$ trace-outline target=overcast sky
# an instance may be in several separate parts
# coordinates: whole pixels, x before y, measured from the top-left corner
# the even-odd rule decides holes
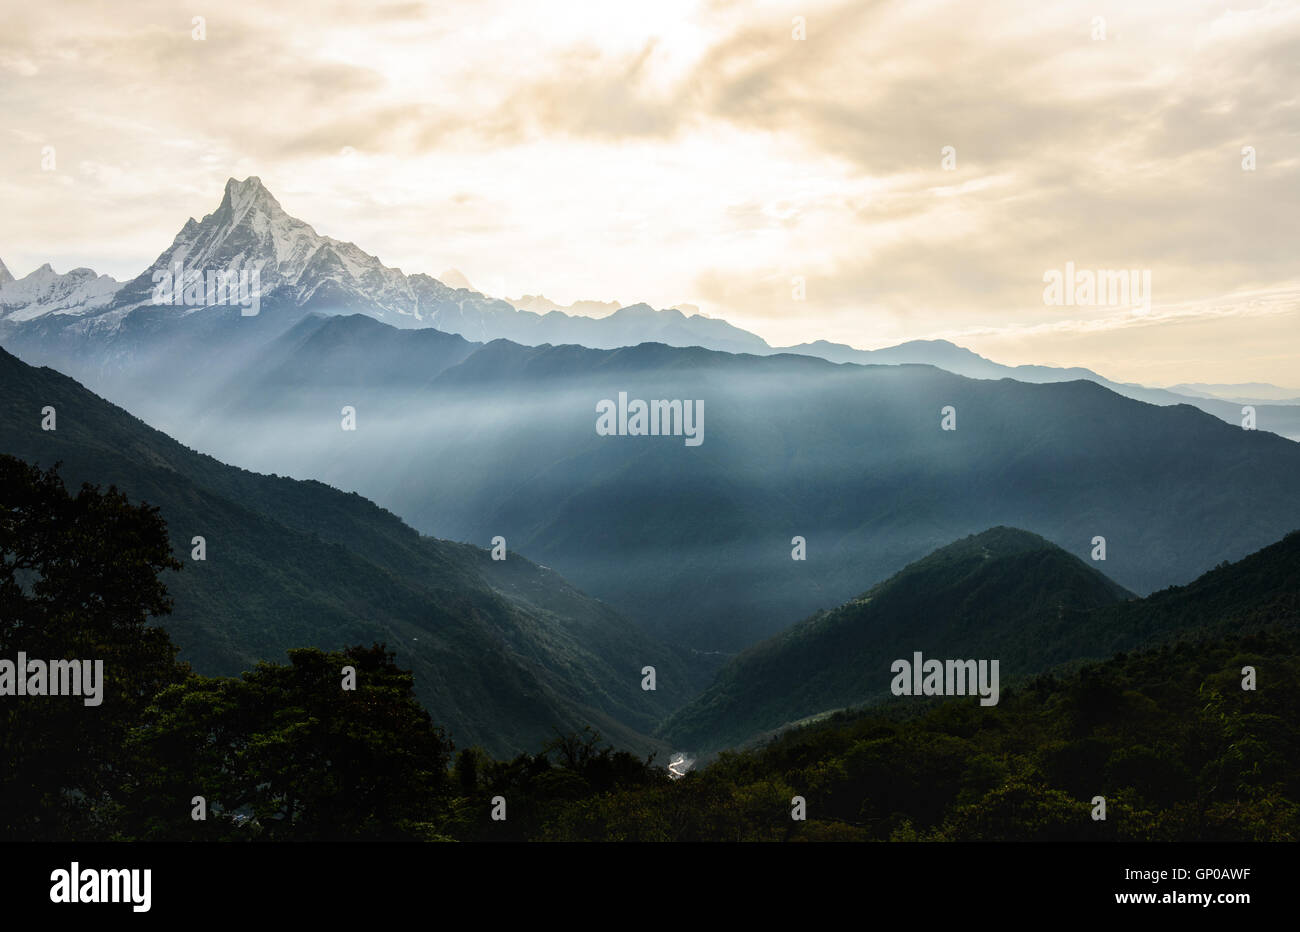
[[[781,345],[824,338],[869,349],[917,338],[948,338],[1002,362],[1087,366],[1113,378],[1149,383],[1266,381],[1300,388],[1300,7],[1296,3],[968,2],[958,3],[553,2],[321,3],[77,3],[8,3],[0,39],[0,257],[18,277],[45,262],[132,277],[155,258],[186,220],[215,210],[227,177],[259,176],[288,212],[409,272],[457,269],[491,295],[696,305]],[[1044,303],[1045,273],[1075,268],[1151,272],[1151,310]],[[193,39],[193,16],[205,16],[206,39]],[[43,147],[54,146],[55,170],[42,170]],[[1255,170],[1243,170],[1243,147],[1254,148]],[[793,279],[804,279],[805,299],[795,301]]]

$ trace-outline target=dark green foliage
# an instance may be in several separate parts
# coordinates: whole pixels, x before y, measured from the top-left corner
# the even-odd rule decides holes
[[[0,696],[0,838],[30,840],[90,840],[106,838],[431,839],[447,807],[449,743],[413,697],[413,675],[397,668],[392,655],[378,645],[327,654],[314,648],[290,651],[290,665],[261,664],[238,679],[200,677],[175,661],[176,650],[164,629],[146,623],[172,606],[160,576],[180,567],[171,555],[164,523],[154,508],[131,505],[120,492],[87,486],[69,496],[55,470],[42,471],[0,454],[0,658],[103,660],[103,704],[89,708],[79,696]],[[193,796],[204,796],[213,810],[206,821],[191,820]],[[356,690],[343,690],[343,666],[354,667]]]
[[[546,825],[573,804],[596,797],[639,788],[664,787],[669,781],[665,771],[653,766],[654,754],[642,759],[603,743],[599,733],[588,727],[579,733],[559,734],[538,753],[520,755],[509,761],[483,761],[480,755],[473,755],[482,766],[477,782],[472,789],[461,779],[448,832],[466,840],[505,841],[533,840],[541,836]],[[506,820],[492,820],[493,801],[498,796],[506,801]],[[461,759],[457,759],[458,776],[464,773]]]
[[[444,815],[450,793],[449,742],[414,698],[412,674],[396,667],[391,653],[378,646],[328,653],[313,649],[291,650],[289,665],[264,664],[236,679],[193,677],[160,693],[131,734],[135,783],[126,799],[133,823],[126,834],[143,838],[260,839],[273,841],[432,840],[441,837],[435,825]],[[211,811],[206,821],[191,820],[191,797],[203,795]],[[356,690],[341,689],[343,667],[355,668]]]
[[[1300,531],[1233,564],[1209,572],[1192,583],[1137,600],[1094,568],[1035,535],[1002,526],[958,541],[918,561],[846,605],[817,615],[740,654],[720,671],[713,685],[660,726],[677,747],[705,750],[734,746],[815,715],[872,701],[915,706],[915,698],[894,699],[889,693],[891,662],[920,650],[928,658],[998,658],[1002,687],[1050,669],[1187,636],[1253,632],[1277,625],[1300,626]],[[1082,681],[1072,713],[1080,730],[1110,712],[1120,700],[1109,683]]]
[[[0,696],[0,837],[49,840],[100,838],[105,830],[99,806],[121,790],[121,747],[131,721],[159,689],[180,679],[185,672],[165,631],[145,624],[152,616],[168,613],[171,603],[158,575],[165,569],[178,569],[168,544],[165,526],[154,509],[130,504],[118,490],[85,486],[71,496],[53,469],[44,472],[0,454],[0,658],[16,662],[20,651],[37,660],[103,661],[103,703],[87,707],[79,696]]]
[[[2,826],[6,837],[27,839],[338,840],[676,840],[693,841],[1006,840],[1295,841],[1300,833],[1300,632],[1287,614],[1274,614],[1273,632],[1237,633],[1261,622],[1260,601],[1289,605],[1297,535],[1197,582],[1207,593],[1237,592],[1237,618],[1226,605],[1207,639],[1182,638],[1069,672],[1032,677],[988,709],[969,698],[927,703],[909,717],[886,708],[840,713],[814,726],[789,731],[757,750],[723,753],[709,766],[674,782],[655,763],[609,746],[592,730],[559,733],[540,751],[497,762],[476,748],[450,759],[451,744],[414,697],[414,679],[383,646],[291,650],[288,665],[263,663],[238,678],[201,677],[176,664],[165,632],[144,622],[169,604],[158,577],[172,564],[159,515],[116,494],[86,487],[72,498],[55,476],[0,456],[3,649],[112,659],[104,708],[4,699]],[[795,795],[806,800],[807,821],[789,818]],[[1257,689],[1242,689],[1243,667],[1256,669]],[[208,819],[192,819],[196,795],[207,800]],[[1106,820],[1091,818],[1095,796],[1106,798]],[[356,690],[343,689],[347,666],[356,668]],[[498,797],[506,802],[506,820],[491,818]],[[1243,589],[1241,578],[1275,588]]]
[[[889,698],[890,664],[919,650],[929,657],[998,657],[1003,679],[1040,671],[1078,656],[1092,656],[1084,627],[1090,611],[1133,597],[1095,569],[1035,534],[1001,526],[943,547],[837,609],[821,613],[742,653],[722,669],[713,685],[660,728],[679,746],[705,750],[736,745],[819,713]]]
[[[674,784],[625,789],[572,802],[552,817],[538,836],[553,839],[735,840],[1300,841],[1300,633],[1289,631],[1184,643],[1112,659],[1061,678],[1039,677],[988,709],[967,700],[948,700],[907,721],[873,711],[844,714],[818,725],[790,731],[762,748],[741,753],[724,752],[711,766]],[[807,822],[791,821],[791,799],[795,794],[807,798]],[[1260,685],[1254,692],[1241,689],[1241,669],[1256,666]],[[1093,796],[1106,799],[1106,820],[1092,820]]]

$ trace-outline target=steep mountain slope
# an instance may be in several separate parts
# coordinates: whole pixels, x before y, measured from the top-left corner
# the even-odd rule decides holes
[[[1022,676],[1078,655],[1070,633],[1088,612],[1133,596],[1097,571],[1039,536],[1001,526],[947,545],[833,611],[823,612],[746,651],[725,666],[709,689],[666,722],[661,729],[681,746],[708,750],[733,744],[815,714],[888,696],[892,662],[920,650],[926,658],[999,659],[1002,679]]]
[[[500,754],[530,748],[561,730],[593,724],[619,744],[644,749],[654,745],[642,735],[686,693],[679,660],[602,605],[576,591],[556,575],[511,551],[503,564],[478,548],[425,538],[361,497],[321,485],[242,471],[187,449],[52,370],[29,367],[0,351],[0,451],[46,467],[60,460],[65,483],[115,484],[132,498],[159,506],[185,569],[166,578],[177,608],[164,622],[187,659],[203,672],[233,673],[263,659],[281,660],[289,647],[386,641],[415,672],[421,699],[460,744],[480,743]],[[641,690],[641,668],[648,663],[659,667],[658,691]],[[207,560],[189,560],[194,535],[206,538]],[[56,409],[56,430],[41,430],[43,407]]]
[[[660,731],[680,747],[709,750],[740,743],[808,717],[851,706],[890,700],[891,663],[919,651],[928,659],[999,659],[1002,686],[1077,659],[1095,659],[1171,641],[1245,635],[1277,627],[1300,628],[1300,530],[1234,564],[1220,566],[1187,585],[1136,600],[1094,569],[1036,536],[1007,528],[997,528],[944,547],[846,604],[814,616],[739,655],[721,670],[710,688],[667,720]]]
[[[1136,646],[1204,636],[1231,636],[1247,634],[1274,626],[1300,627],[1300,530],[1238,561],[1221,564],[1185,586],[1169,588],[1140,599],[1094,611],[1087,620],[1087,637],[1094,656],[1104,656]]]

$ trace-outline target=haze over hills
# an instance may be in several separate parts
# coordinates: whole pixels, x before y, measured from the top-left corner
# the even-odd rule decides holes
[[[1279,626],[1294,628],[1300,624],[1300,530],[1232,565],[1222,565],[1189,584],[1136,599],[1097,570],[1106,563],[1086,564],[1037,536],[1009,528],[995,528],[945,546],[831,612],[821,612],[740,654],[726,665],[706,691],[667,720],[660,730],[678,746],[704,752],[737,745],[824,713],[863,704],[916,702],[890,695],[891,663],[919,651],[927,659],[999,659],[1001,689],[1069,661],[1101,658],[1178,639],[1237,636]]]
[[[543,314],[553,311],[560,311],[572,316],[599,318],[607,317],[625,306],[617,301],[577,300],[568,305],[562,305],[542,295],[525,295],[516,299],[507,299],[510,304],[519,310]],[[679,311],[688,317],[700,316],[707,318],[696,305],[681,303],[667,309]]]
[[[1190,404],[1231,424],[1242,424],[1241,404],[1256,404],[1256,426],[1295,440],[1300,440],[1300,409],[1295,398],[1269,398],[1269,391],[1257,399],[1205,392],[1180,393],[1172,389],[1151,388],[1133,383],[1117,383],[1085,368],[1063,368],[1034,365],[1004,366],[945,340],[917,340],[874,351],[858,350],[848,346],[820,341],[775,351],[817,356],[835,362],[894,365],[905,364],[929,364],[957,374],[982,379],[1008,378],[1031,383],[1063,382],[1081,379],[1094,382],[1126,397],[1158,405]],[[1286,395],[1287,390],[1278,390],[1276,394]]]
[[[561,731],[595,725],[615,744],[643,751],[664,748],[644,735],[688,691],[686,668],[677,653],[658,644],[604,605],[575,590],[558,575],[510,550],[502,563],[476,547],[421,536],[394,516],[360,497],[321,484],[246,472],[190,450],[50,369],[34,369],[0,350],[0,452],[46,467],[62,462],[60,473],[71,490],[83,481],[115,485],[131,498],[159,506],[184,569],[165,578],[177,606],[162,622],[200,672],[232,674],[263,660],[282,661],[288,648],[384,642],[415,672],[419,698],[461,746],[477,743],[500,755],[532,748]],[[648,663],[658,667],[658,691],[641,690],[641,668]],[[205,537],[206,561],[190,560],[194,535]],[[41,430],[43,407],[56,409],[56,430]]]
[[[465,275],[457,269],[451,268],[445,270],[439,274],[438,280],[452,288],[459,289],[463,289],[472,291],[476,290]]]
[[[1186,395],[1111,381],[1089,370],[1031,366],[1005,367],[945,341],[914,341],[874,351],[821,341],[780,348],[723,320],[703,316],[691,304],[657,311],[642,303],[620,308],[605,302],[578,302],[565,311],[542,296],[526,296],[512,303],[473,292],[463,274],[448,269],[449,284],[424,274],[406,275],[352,244],[317,234],[310,225],[287,214],[257,177],[229,180],[218,208],[199,222],[190,217],[167,250],[136,278],[123,284],[81,268],[60,277],[46,267],[7,285],[0,276],[0,342],[31,363],[53,365],[120,402],[134,400],[118,394],[114,378],[138,348],[115,339],[124,330],[138,339],[141,330],[170,327],[163,317],[192,315],[196,307],[153,307],[154,274],[181,266],[200,271],[258,271],[261,310],[289,323],[307,312],[362,313],[401,328],[432,327],[482,343],[501,338],[529,346],[570,344],[609,349],[653,342],[759,355],[793,353],[862,364],[927,364],[976,378],[1009,378],[1037,382],[1089,379],[1124,395],[1157,404],[1190,403],[1233,424],[1242,423],[1241,400],[1198,391]],[[1300,440],[1300,405],[1294,397],[1271,399],[1268,392],[1257,397],[1256,427]]]
[[[256,178],[228,182],[217,211],[186,226],[149,269],[121,287],[102,309],[84,303],[31,317],[13,311],[0,324],[0,342],[24,359],[66,372],[184,443],[246,468],[319,480],[368,496],[424,533],[486,545],[497,534],[662,638],[701,652],[736,651],[821,607],[837,604],[947,542],[1001,523],[1028,529],[1083,557],[1097,534],[1108,538],[1111,577],[1137,593],[1186,582],[1222,560],[1239,558],[1300,524],[1300,447],[1267,431],[1285,432],[1286,406],[1260,406],[1257,431],[1241,430],[1240,407],[1212,399],[1195,399],[1212,420],[1167,392],[1109,383],[1091,371],[1001,366],[947,342],[925,340],[871,353],[819,342],[783,354],[727,322],[634,304],[601,319],[520,313],[506,303],[398,270],[289,216]],[[690,448],[678,437],[601,437],[595,431],[596,402],[626,397],[703,402],[703,444]],[[177,264],[203,269],[258,271],[263,292],[256,317],[235,306],[150,305],[153,275]],[[357,431],[339,430],[345,405],[357,411]],[[808,541],[807,561],[789,559],[796,535]],[[954,407],[957,430],[942,430],[941,411]],[[551,331],[566,335],[562,343],[531,345]],[[473,337],[522,330],[519,341]]]
[[[1168,387],[1169,391],[1197,397],[1206,397],[1249,404],[1284,404],[1289,405],[1300,404],[1300,389],[1286,388],[1264,383],[1253,382],[1230,384],[1185,383]]]
[[[316,478],[363,493],[427,533],[485,544],[496,534],[668,640],[704,651],[738,650],[820,607],[835,605],[947,542],[1001,523],[1024,527],[1085,558],[1097,534],[1108,539],[1108,575],[1135,592],[1186,582],[1223,560],[1239,558],[1300,525],[1300,447],[1272,434],[1235,428],[1188,406],[1153,406],[1124,398],[1087,381],[1044,384],[969,379],[930,367],[836,365],[806,355],[748,356],[652,344],[606,351],[570,346],[523,347],[503,340],[480,346],[446,335],[418,334],[428,345],[397,353],[408,334],[358,315],[303,320],[260,351],[223,364],[226,379],[189,402],[184,378],[153,404],[173,406],[181,440],[250,469]],[[598,436],[596,402],[626,397],[703,400],[703,442],[692,448],[680,437]],[[357,411],[358,431],[342,434],[338,417],[346,404]],[[790,559],[794,536],[807,538],[808,560]],[[956,431],[942,430],[942,408],[956,410]]]

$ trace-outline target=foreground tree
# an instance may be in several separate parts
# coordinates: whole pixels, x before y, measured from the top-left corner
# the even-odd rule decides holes
[[[0,455],[0,660],[13,663],[12,677],[26,679],[16,671],[20,653],[29,661],[103,661],[102,696],[98,705],[87,705],[82,696],[16,695],[16,683],[0,681],[0,835],[1,838],[34,840],[93,839],[112,835],[123,774],[123,743],[138,714],[161,687],[180,681],[187,671],[164,629],[148,625],[150,618],[168,613],[172,606],[159,574],[181,566],[172,556],[165,525],[154,507],[130,504],[116,489],[84,485],[76,495],[69,494],[54,468],[44,471],[7,455]]]
[[[263,663],[237,679],[194,677],[161,692],[130,739],[137,779],[130,798],[136,836],[150,838],[236,838],[274,840],[438,840],[451,792],[448,768],[451,744],[414,697],[412,673],[398,668],[391,653],[378,645],[328,653],[314,648],[289,651],[289,665]],[[343,689],[347,667],[355,672],[355,689]],[[195,819],[196,796],[203,798],[206,819]]]

